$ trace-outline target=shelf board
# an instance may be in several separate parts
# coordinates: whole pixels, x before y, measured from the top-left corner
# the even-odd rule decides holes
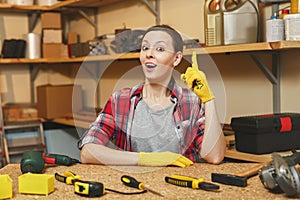
[[[80,7],[82,8],[99,7],[120,2],[125,0],[63,0],[56,4],[50,6],[30,5],[15,5],[3,3],[0,3],[0,10],[7,11],[21,12],[36,11],[45,11],[58,10],[64,7]]]
[[[300,48],[300,41],[282,41],[280,42],[271,42],[273,43],[265,42],[257,43],[241,44],[221,46],[217,46],[201,48],[193,48],[184,50],[184,55],[191,55],[194,51],[198,54],[216,54],[223,53],[246,52],[263,51],[282,50],[289,49]],[[88,62],[101,61],[116,60],[120,60],[139,59],[139,52],[131,52],[133,53],[115,54],[107,55],[91,56],[71,58],[46,58],[32,59],[22,58],[18,59],[14,58],[4,58],[0,59],[0,64],[35,64],[42,63],[40,64],[53,63],[73,63]]]
[[[282,49],[288,49],[299,48],[300,46],[300,41],[281,41],[279,42],[271,42],[270,45],[274,50],[280,49],[284,50]]]
[[[68,5],[68,6],[75,7],[98,7],[105,6],[110,4],[114,4],[122,1],[126,1],[124,0],[70,0],[65,2],[69,2]]]
[[[272,50],[272,48],[268,42],[261,42],[259,43],[238,44],[232,45],[216,46],[212,46],[203,48],[191,49],[186,49],[184,52],[185,56],[186,55],[192,54],[193,51],[196,51],[197,54],[209,54],[228,53],[238,52],[263,51],[268,51]]]

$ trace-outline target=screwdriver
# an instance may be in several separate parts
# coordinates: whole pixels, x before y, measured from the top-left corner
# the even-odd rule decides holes
[[[164,196],[160,193],[144,185],[144,183],[142,182],[137,181],[136,179],[130,176],[124,175],[121,177],[121,181],[127,186],[135,188],[142,190],[146,190],[152,193],[163,197]]]
[[[186,176],[177,175],[174,175],[170,176],[166,176],[165,178],[165,182],[175,185],[183,187],[187,187],[195,189],[201,189],[209,191],[217,191],[219,190],[219,186],[215,184],[211,183],[205,182],[203,178],[198,179]]]

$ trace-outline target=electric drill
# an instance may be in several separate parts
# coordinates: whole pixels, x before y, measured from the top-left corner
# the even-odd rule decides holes
[[[80,163],[80,161],[76,159],[72,158],[69,157],[65,155],[55,154],[46,154],[40,151],[28,151],[23,154],[20,166],[22,173],[29,173],[27,172],[34,173],[41,173],[44,169],[45,164],[56,164],[68,166],[78,163]]]

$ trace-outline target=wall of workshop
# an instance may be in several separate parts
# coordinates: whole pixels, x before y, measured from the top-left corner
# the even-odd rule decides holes
[[[224,83],[226,92],[225,104],[226,108],[226,112],[224,122],[229,123],[232,117],[243,115],[251,115],[269,113],[273,112],[273,106],[272,85],[250,57],[246,54],[230,55],[220,54],[211,56],[215,63],[220,73]],[[160,3],[161,23],[171,25],[183,34],[190,38],[196,38],[204,42],[204,0],[191,0],[187,1],[175,0],[162,0]],[[155,18],[144,4],[136,1],[128,1],[98,9],[98,35],[113,33],[115,29],[122,28],[125,23],[128,28],[136,29],[147,27],[155,24]],[[281,108],[282,112],[300,112],[300,106],[297,102],[296,94],[300,91],[300,70],[297,66],[300,58],[296,56],[299,50],[282,51],[281,58]],[[108,72],[103,74],[101,84],[102,93],[100,105],[103,105],[108,96],[115,88],[121,77],[125,78],[124,71],[126,67],[129,72],[135,64],[123,62],[118,62],[116,67],[109,68]],[[77,18],[71,24],[71,29],[79,32],[82,40],[87,40],[93,37],[93,31],[87,31],[81,26],[88,26],[84,20]],[[271,15],[271,6],[260,5],[260,9],[264,11],[261,15],[262,23]],[[266,66],[271,70],[271,58],[267,55],[258,55]],[[264,22],[261,26],[263,32],[264,30]],[[280,4],[280,8],[287,6]],[[263,33],[261,38],[264,39]],[[140,81],[136,78],[136,82]]]
[[[30,78],[29,65],[25,64],[1,64],[0,69],[0,89],[2,100],[2,102],[9,103],[28,103],[31,101],[30,92]],[[34,66],[40,69],[35,81],[34,82],[35,87],[40,85],[49,84],[68,84],[73,83],[74,79],[74,69],[69,65],[67,66],[63,64],[35,64]],[[2,40],[7,39],[22,39],[24,34],[26,34],[29,32],[28,27],[28,19],[26,13],[20,13],[14,12],[12,13],[1,13],[0,17],[2,18],[1,22],[3,22],[4,30],[1,30],[0,35],[1,39],[0,44],[2,48]],[[41,34],[40,22],[39,20],[33,32],[36,33]]]
[[[233,116],[248,115],[266,113],[272,113],[272,85],[263,74],[247,54],[229,55],[219,54],[211,56],[219,70],[225,86],[226,92],[225,104],[226,108],[226,115],[224,120],[227,124]],[[110,5],[103,8],[99,8],[97,17],[98,23],[98,35],[113,33],[115,29],[123,28],[125,23],[127,28],[137,28],[148,27],[155,24],[155,18],[146,6],[141,2],[134,0],[129,0],[115,5]],[[203,14],[204,0],[191,0],[187,1],[175,0],[161,0],[161,23],[169,24],[185,35],[191,38],[197,38],[204,43],[204,18]],[[300,60],[299,56],[299,50],[291,50],[289,51],[282,51],[281,61],[281,108],[282,112],[300,112],[300,105],[297,101],[297,95],[300,91],[300,68],[297,66]],[[133,66],[138,66],[138,61],[125,62],[114,62],[111,67],[104,72],[100,83],[100,89],[101,93],[100,104],[103,105],[109,94],[119,86],[115,85],[120,79],[124,75],[124,71],[130,71]],[[15,86],[22,85],[23,87],[14,87],[13,90],[20,96],[8,97],[5,100],[19,102],[29,101],[29,86],[24,90],[24,86],[29,84],[29,76],[28,69],[17,66],[1,66],[0,75],[8,73],[11,71],[15,74],[21,69],[22,76],[27,77],[22,79],[17,78],[12,81]],[[57,82],[73,82],[74,76],[69,77],[69,71],[58,72],[50,67],[42,70],[36,80],[35,85],[48,82],[55,84]],[[86,41],[94,38],[94,29],[86,20],[77,15],[72,15],[70,29],[79,33],[82,41]],[[13,28],[7,28],[6,35],[19,36],[27,31],[27,21],[26,16],[16,18],[21,21]],[[141,77],[128,75],[128,85],[134,84],[139,82],[143,79]],[[14,14],[5,19],[6,24],[16,23]],[[266,55],[259,55],[267,66],[270,66],[270,58]],[[264,19],[270,15],[270,7],[266,7],[263,15]],[[87,95],[86,105],[94,105],[94,100]],[[84,88],[87,94],[94,93],[88,88]]]

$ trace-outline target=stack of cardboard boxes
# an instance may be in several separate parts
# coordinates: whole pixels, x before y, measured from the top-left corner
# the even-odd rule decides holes
[[[41,15],[42,40],[42,53],[44,58],[53,58],[68,57],[67,48],[65,44],[64,46],[63,39],[63,33],[62,26],[61,13],[57,12],[43,12]]]

